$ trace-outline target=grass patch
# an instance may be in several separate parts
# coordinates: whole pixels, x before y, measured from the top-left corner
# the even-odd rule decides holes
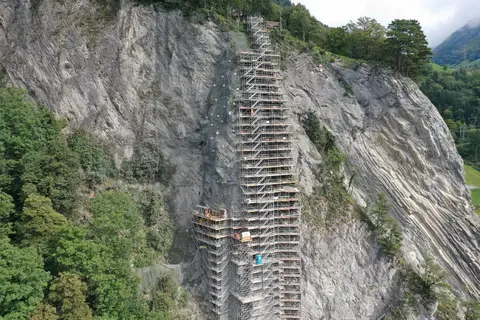
[[[464,168],[466,181],[468,185],[476,186],[480,188],[480,171],[479,171],[472,167],[468,165],[465,165]]]
[[[477,189],[471,190],[472,203],[476,210],[477,214],[479,214],[480,215],[480,171],[477,170],[471,166],[465,164],[464,168],[465,172],[465,176],[466,182],[468,185],[478,187],[479,189]]]
[[[480,189],[476,189],[471,191],[472,200],[472,204],[475,206],[480,205]]]

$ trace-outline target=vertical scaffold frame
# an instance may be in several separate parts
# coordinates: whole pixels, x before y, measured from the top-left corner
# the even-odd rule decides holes
[[[265,21],[260,17],[254,16],[247,18],[248,30],[253,49],[238,53],[240,85],[239,97],[235,102],[237,139],[236,148],[243,210],[227,214],[225,209],[213,210],[202,206],[193,214],[194,236],[202,250],[209,291],[207,299],[211,319],[257,320],[282,319],[290,320],[301,319],[301,286],[300,227],[301,209],[293,165],[291,126],[288,122],[288,109],[280,89],[280,57],[273,49]],[[246,238],[239,235],[248,234]]]
[[[251,310],[246,319],[301,319],[301,263],[299,252],[301,210],[293,167],[291,128],[288,122],[288,109],[280,89],[280,56],[273,50],[267,27],[262,17],[248,17],[248,30],[252,45],[252,50],[238,53],[239,72],[241,77],[241,96],[237,102],[238,108],[237,127],[238,137],[237,151],[240,158],[240,177],[245,211],[232,216],[232,230],[247,228],[252,236],[252,242],[243,245],[250,246],[252,254],[262,254],[264,263],[260,266],[253,265],[249,274],[232,273],[233,277],[249,282],[250,290],[236,293],[240,298],[233,306],[241,306],[240,310]],[[240,314],[234,310],[234,314]]]

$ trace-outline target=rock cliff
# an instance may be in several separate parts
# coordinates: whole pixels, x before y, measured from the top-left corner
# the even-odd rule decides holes
[[[235,185],[232,116],[232,97],[236,91],[233,36],[210,23],[193,25],[176,13],[168,13],[122,1],[119,8],[102,5],[97,1],[5,0],[0,3],[0,63],[14,85],[26,88],[30,94],[69,121],[69,128],[85,128],[111,145],[119,163],[137,153],[148,152],[162,157],[175,169],[168,181],[170,203],[178,224],[188,230],[191,210],[196,204],[218,202],[231,208],[235,202]],[[364,65],[348,68],[339,63],[320,68],[306,56],[287,57],[284,90],[292,110],[291,121],[295,129],[297,169],[302,188],[307,196],[319,182],[312,173],[316,166],[322,165],[322,159],[300,125],[300,117],[311,110],[333,134],[339,147],[348,157],[345,170],[346,182],[355,173],[351,191],[356,201],[361,204],[371,201],[378,191],[385,192],[394,207],[392,214],[399,221],[404,238],[403,254],[408,262],[415,265],[422,261],[422,254],[433,254],[438,262],[449,271],[451,283],[460,296],[480,298],[480,266],[479,255],[480,221],[471,209],[470,198],[463,176],[463,167],[447,128],[433,106],[412,81],[389,72]],[[304,289],[304,314],[307,319],[371,319],[382,315],[396,291],[395,268],[383,256],[364,223],[352,217],[327,230],[317,229],[305,223],[303,227]]]

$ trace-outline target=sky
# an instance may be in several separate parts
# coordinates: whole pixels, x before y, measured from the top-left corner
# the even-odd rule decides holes
[[[439,44],[452,33],[466,24],[472,21],[480,21],[480,0],[332,0],[300,0],[291,2],[304,4],[317,19],[330,27],[343,26],[351,20],[355,20],[362,16],[366,16],[374,18],[379,22],[386,26],[394,19],[415,19],[419,21],[426,35],[430,45],[433,47]]]

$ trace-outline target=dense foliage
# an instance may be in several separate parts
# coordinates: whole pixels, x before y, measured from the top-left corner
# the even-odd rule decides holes
[[[375,61],[388,66],[407,76],[415,78],[421,73],[430,60],[431,52],[419,22],[415,20],[395,20],[386,28],[380,24],[374,19],[366,17],[361,17],[355,22],[351,22],[342,27],[328,28],[311,16],[306,8],[300,5],[296,5],[282,11],[283,24],[290,33],[298,38],[315,46],[334,53],[356,59]]]
[[[290,34],[304,42],[319,45],[325,41],[326,26],[313,17],[305,6],[301,5],[295,5],[283,9],[281,14],[282,20],[282,25]]]
[[[424,34],[418,21],[414,20],[393,20],[386,29],[374,19],[366,17],[360,17],[357,22],[351,22],[344,27],[332,28],[327,29],[326,40],[323,46],[326,50],[352,58],[380,62],[389,66],[407,76],[412,77],[417,77],[429,61],[431,56],[431,51],[429,47]]]
[[[61,125],[48,110],[32,105],[20,90],[12,89],[0,89],[0,151],[4,155],[0,160],[0,190],[12,196],[17,207],[21,207],[28,193],[34,192],[50,198],[55,209],[66,216],[72,212],[74,197],[74,191],[78,184],[77,175],[75,171],[79,158],[67,147],[66,139],[60,134]]]
[[[195,20],[202,20],[206,18],[212,18],[220,22],[226,17],[230,17],[233,13],[252,14],[260,14],[267,18],[278,20],[280,13],[280,6],[271,0],[194,0],[138,0],[136,1],[142,4],[159,4],[167,9],[174,9],[181,10],[186,16],[195,18]],[[289,5],[289,1],[280,1],[282,5]]]
[[[81,319],[171,319],[173,310],[179,303],[180,291],[174,281],[168,289],[171,300],[144,300],[139,293],[140,281],[133,267],[148,265],[154,259],[164,259],[172,243],[173,226],[160,193],[146,187],[140,189],[115,186],[115,179],[109,182],[109,191],[101,185],[109,179],[122,177],[108,152],[83,132],[78,132],[67,138],[61,131],[63,126],[48,110],[35,104],[22,91],[14,89],[0,89],[0,149],[3,155],[0,162],[0,318],[16,320]],[[144,176],[136,177],[134,172],[129,178],[137,183],[144,180]],[[163,295],[162,287],[158,287],[153,295]]]
[[[431,67],[424,74],[424,78],[420,83],[420,87],[423,93],[429,98],[446,120],[455,122],[459,121],[467,125],[476,126],[480,121],[480,70],[469,72],[463,69],[447,70],[437,68],[437,71]]]
[[[282,29],[275,39],[284,40],[294,37],[300,41],[301,49],[307,47],[314,53],[323,53],[327,50],[336,54],[347,56],[352,58],[377,61],[390,66],[407,76],[416,77],[431,57],[431,50],[428,48],[426,38],[417,20],[395,20],[386,28],[381,25],[374,19],[363,17],[356,22],[351,22],[344,27],[334,28],[329,28],[313,17],[305,6],[300,4],[293,5],[290,0],[236,0],[232,1],[220,0],[136,0],[142,4],[158,4],[165,8],[182,10],[185,15],[192,18],[196,22],[200,22],[206,19],[212,19],[221,25],[238,26],[233,22],[239,15],[256,14],[261,14],[268,20],[281,21]]]
[[[467,25],[455,32],[437,47],[435,48],[434,53],[433,61],[440,65],[458,65],[464,62],[472,62],[480,59],[480,23],[476,26]]]
[[[17,247],[10,242],[8,238],[4,237],[0,239],[0,319],[11,320],[26,319],[33,313],[44,297],[44,291],[50,278],[49,273],[43,269],[43,261],[34,248],[21,248]]]
[[[425,95],[431,100],[443,117],[453,136],[457,144],[457,147],[464,160],[478,168],[480,167],[480,131],[477,129],[480,124],[480,70],[468,71],[462,68],[453,70],[433,65],[425,71],[422,81],[420,83],[420,88]]]

